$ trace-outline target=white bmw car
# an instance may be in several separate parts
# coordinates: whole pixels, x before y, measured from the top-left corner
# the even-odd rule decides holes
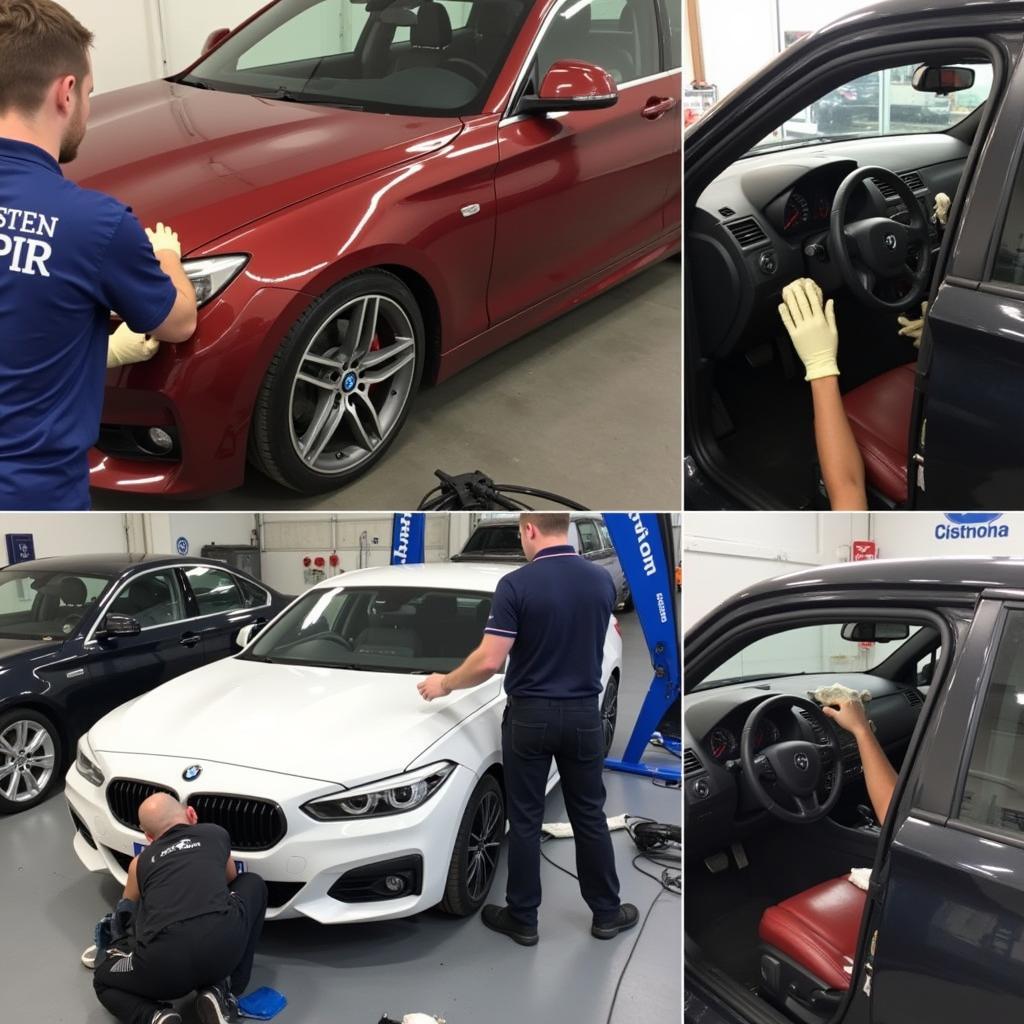
[[[140,802],[158,789],[172,793],[195,808],[201,820],[222,824],[232,837],[234,857],[269,883],[269,918],[308,917],[327,924],[409,916],[436,905],[461,916],[477,910],[488,895],[505,829],[499,726],[505,703],[502,676],[428,704],[420,698],[415,684],[426,672],[451,670],[479,643],[497,582],[511,567],[469,564],[434,564],[361,570],[328,580],[299,597],[238,654],[178,677],[102,718],[80,742],[76,761],[67,774],[66,795],[76,829],[73,848],[89,871],[107,871],[123,883],[129,863],[144,841],[136,816]],[[614,617],[604,647],[602,706],[608,745],[614,730],[622,650]]]

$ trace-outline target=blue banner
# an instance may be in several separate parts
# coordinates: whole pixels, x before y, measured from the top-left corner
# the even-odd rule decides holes
[[[394,517],[391,557],[391,565],[418,564],[425,562],[425,532],[426,522],[425,513],[396,513]]]

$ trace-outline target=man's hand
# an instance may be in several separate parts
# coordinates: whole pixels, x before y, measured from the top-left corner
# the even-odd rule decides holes
[[[804,278],[793,282],[782,291],[783,303],[778,308],[779,314],[806,371],[805,380],[809,381],[824,377],[839,376],[839,371],[836,359],[838,347],[838,334],[835,320],[833,299],[822,305],[823,295],[818,285],[812,280]]]
[[[863,703],[859,700],[850,699],[844,701],[840,701],[836,707],[826,706],[821,709],[823,713],[841,727],[855,736],[871,731]]]
[[[154,230],[147,228],[146,233],[153,247],[155,255],[165,250],[174,252],[180,260],[182,252],[178,234],[169,227],[160,222]]]
[[[947,225],[949,212],[951,205],[951,200],[947,193],[941,192],[936,195],[935,200],[933,216],[934,221],[944,228]]]
[[[107,369],[149,361],[159,351],[160,343],[154,339],[132,332],[126,324],[122,324],[110,337],[108,343]]]
[[[447,696],[451,693],[445,684],[446,674],[434,673],[427,677],[416,686],[422,698],[428,702],[441,697]]]
[[[897,318],[901,328],[898,333],[901,336],[911,339],[914,343],[915,347],[920,347],[924,324],[927,314],[928,302],[924,301],[921,305],[921,314],[920,318],[911,320],[908,316],[902,315]]]

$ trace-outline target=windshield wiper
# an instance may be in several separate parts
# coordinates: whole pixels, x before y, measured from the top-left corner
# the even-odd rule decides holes
[[[287,102],[291,102],[303,104],[328,105],[363,113],[364,107],[348,103],[338,98],[315,95],[309,95],[305,93],[297,93],[286,88],[282,87],[273,93],[259,94],[262,98],[267,98]]]
[[[172,80],[179,84],[183,84],[203,90],[216,91],[211,85],[206,82],[191,76],[185,76]]]

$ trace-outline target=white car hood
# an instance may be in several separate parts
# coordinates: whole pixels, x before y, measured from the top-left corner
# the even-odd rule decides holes
[[[475,688],[427,704],[415,689],[422,676],[272,664],[229,658],[184,675],[105,716],[88,734],[94,752],[166,756],[229,764],[352,786],[400,771],[478,709],[501,696],[500,676]]]

